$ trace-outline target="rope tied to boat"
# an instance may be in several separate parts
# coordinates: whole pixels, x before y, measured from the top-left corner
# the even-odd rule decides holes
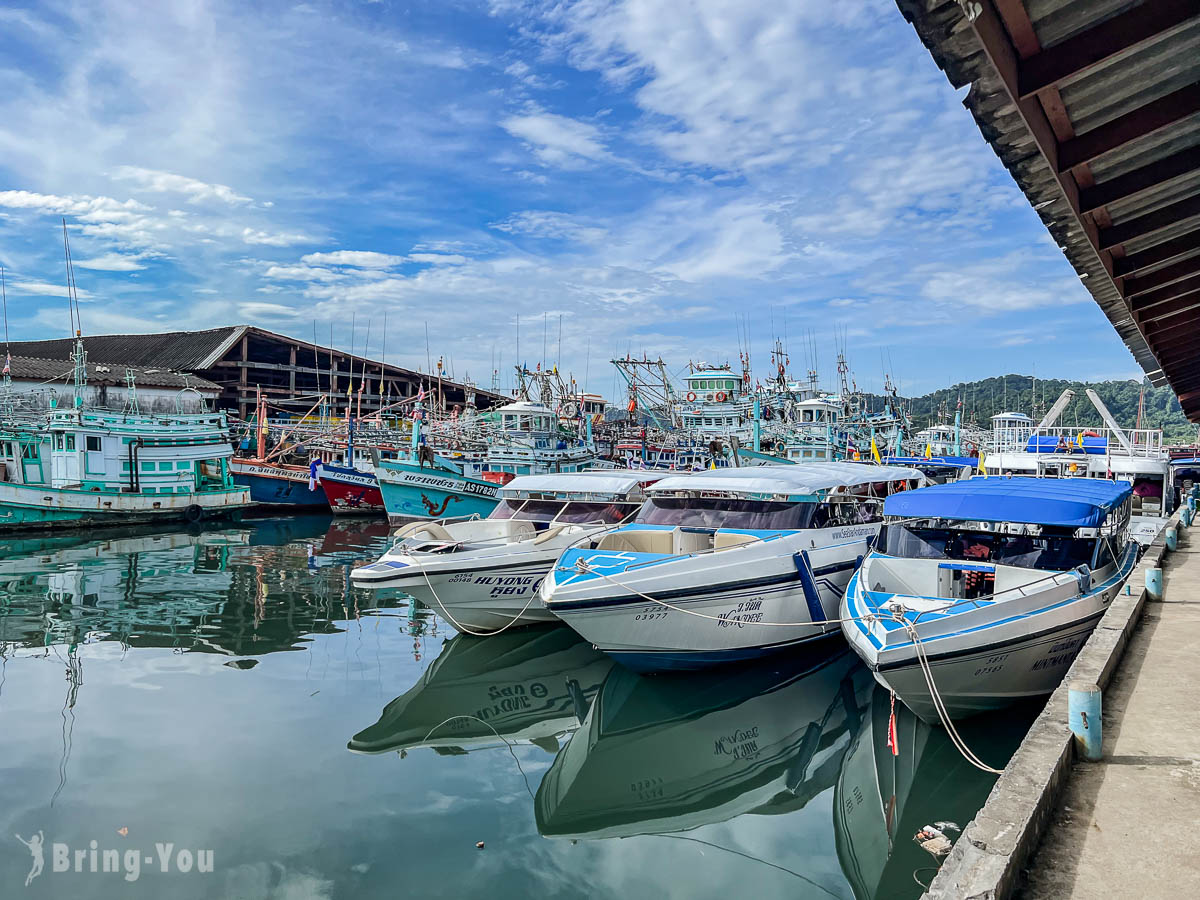
[[[988,766],[974,753],[957,732],[947,712],[943,701],[935,683],[922,641],[916,630],[915,625],[906,619],[902,609],[892,613],[905,629],[913,643],[919,664],[936,711],[954,746],[971,765],[987,773],[998,775],[1003,774],[1003,770]],[[717,616],[686,609],[651,596],[623,583],[619,580],[596,570],[585,560],[581,558],[576,561],[574,568],[579,574],[590,574],[616,585],[649,602],[689,615],[718,622],[729,621],[727,617]],[[793,623],[767,622],[747,623],[771,627],[797,627],[839,625],[845,622],[870,621],[877,618],[872,614],[861,616],[850,616],[824,620]]]
[[[713,615],[690,610],[644,593],[616,578],[594,569],[583,557],[576,560],[574,568],[577,573],[596,576],[621,588],[647,601],[681,613],[699,618],[720,622],[737,623],[727,616]],[[849,616],[849,617],[797,622],[755,622],[739,623],[749,627],[759,626],[796,628],[803,627],[839,625],[845,622],[853,622],[867,619],[867,616]]]
[[[495,631],[486,631],[476,630],[459,622],[448,610],[435,589],[424,566],[417,562],[422,575],[429,590],[442,613],[458,631],[475,636],[487,637],[499,634],[516,624],[529,608],[538,593],[534,590],[530,590],[530,595],[524,606],[510,621]]]

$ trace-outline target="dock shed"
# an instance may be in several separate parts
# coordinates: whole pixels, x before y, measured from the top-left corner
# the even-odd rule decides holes
[[[323,393],[331,397],[336,407],[344,409],[354,384],[354,403],[357,410],[359,388],[363,385],[361,409],[365,416],[385,404],[416,395],[424,386],[428,403],[443,402],[448,408],[465,404],[470,393],[480,408],[489,408],[512,399],[472,386],[304,341],[248,325],[236,325],[201,331],[84,336],[83,340],[89,364],[168,370],[195,375],[218,386],[217,406],[236,412],[245,420],[252,413],[259,388],[273,405],[303,416]],[[65,338],[11,343],[12,354],[69,363],[75,339]]]
[[[963,103],[1133,356],[1155,385],[1170,384],[1190,420],[1200,422],[1200,0],[895,0],[953,87],[971,86]]]

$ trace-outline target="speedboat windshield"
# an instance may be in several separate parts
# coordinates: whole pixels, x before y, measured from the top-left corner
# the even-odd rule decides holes
[[[637,510],[637,504],[616,502],[574,501],[534,499],[505,499],[500,501],[488,517],[492,519],[513,519],[540,522],[552,522],[575,524],[617,524]]]
[[[1056,571],[1065,571],[1092,562],[1096,538],[1081,538],[1068,534],[1014,534],[920,526],[894,522],[882,529],[875,545],[875,551],[891,556],[913,559],[939,559],[994,563],[1009,566]]]
[[[797,530],[812,527],[814,516],[822,504],[806,501],[786,502],[735,499],[657,496],[647,500],[637,515],[636,522],[640,524],[718,528],[736,528],[758,530],[774,529]]]

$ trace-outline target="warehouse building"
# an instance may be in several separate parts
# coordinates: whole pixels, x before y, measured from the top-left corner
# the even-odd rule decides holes
[[[344,410],[354,384],[354,407],[357,412],[361,389],[361,412],[365,417],[383,405],[414,396],[424,387],[430,403],[442,403],[448,408],[465,405],[470,394],[481,409],[507,402],[509,398],[465,384],[306,342],[247,324],[190,332],[85,336],[83,340],[90,366],[132,367],[146,374],[155,370],[191,374],[217,387],[216,404],[247,419],[252,413],[260,389],[274,408],[302,415],[309,411],[322,395],[330,398],[335,408]],[[11,343],[12,355],[69,364],[74,339],[67,338]]]

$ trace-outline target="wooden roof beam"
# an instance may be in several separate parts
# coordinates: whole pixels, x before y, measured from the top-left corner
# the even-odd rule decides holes
[[[1125,279],[1123,286],[1125,296],[1130,299],[1153,290],[1173,283],[1200,272],[1200,255],[1195,255],[1151,273],[1138,277]]]
[[[1173,203],[1125,222],[1099,230],[1098,235],[1101,249],[1107,249],[1177,224],[1180,220],[1200,215],[1200,194]]]
[[[1151,266],[1163,263],[1196,250],[1200,250],[1200,227],[1198,229],[1155,245],[1144,250],[1129,254],[1114,261],[1115,274],[1119,276],[1131,275]]]
[[[1121,53],[1153,40],[1163,33],[1200,15],[1200,9],[1193,0],[1146,0],[1148,1],[1024,60],[1020,70],[1019,87],[1020,97],[1024,98],[1080,74]]]
[[[1160,337],[1154,344],[1154,349],[1166,356],[1177,359],[1181,353],[1194,352],[1200,348],[1200,331],[1196,330],[1196,316],[1180,316],[1181,322],[1192,327],[1188,329],[1176,329],[1170,338]]]
[[[1195,274],[1175,282],[1145,293],[1130,301],[1131,307],[1136,315],[1144,312],[1151,313],[1155,308],[1164,303],[1186,295],[1200,291],[1200,274]]]
[[[1163,345],[1160,351],[1161,355],[1160,363],[1173,366],[1194,359],[1200,358],[1200,341],[1194,333],[1189,334],[1181,332],[1184,336],[1175,339],[1175,343]]]
[[[1169,181],[1200,168],[1200,146],[1194,146],[1158,160],[1094,186],[1080,189],[1080,212],[1093,211],[1114,202],[1134,197]]]
[[[1190,84],[1066,142],[1059,145],[1058,168],[1060,173],[1092,161],[1098,157],[1144,136],[1175,123],[1200,110],[1200,84]]]

